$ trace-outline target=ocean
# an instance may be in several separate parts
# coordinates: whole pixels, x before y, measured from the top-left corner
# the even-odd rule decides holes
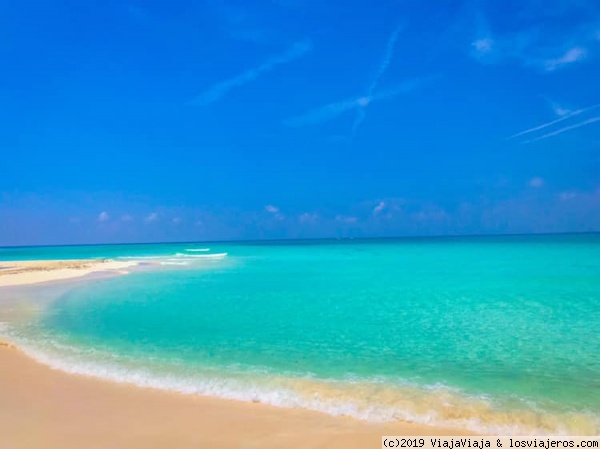
[[[248,242],[0,248],[0,260],[107,258],[140,261],[140,266],[127,275],[96,278],[59,285],[0,290],[5,302],[28,313],[0,313],[0,336],[15,342],[36,359],[59,369],[147,387],[309,409],[371,421],[410,421],[496,434],[600,434],[600,234],[562,235]]]

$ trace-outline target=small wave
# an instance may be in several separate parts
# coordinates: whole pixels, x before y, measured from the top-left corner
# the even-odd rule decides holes
[[[185,258],[196,258],[201,259],[199,258],[208,259],[218,259],[226,257],[229,254],[225,252],[225,253],[204,254],[202,255],[193,255],[181,253],[176,253],[175,256]]]
[[[200,254],[196,254],[176,253],[175,254],[171,254],[159,256],[125,256],[118,258],[122,260],[143,262],[148,261],[156,262],[160,265],[189,265],[189,261],[207,259],[224,259],[229,253]]]
[[[193,252],[205,252],[210,251],[210,248],[193,248],[191,249],[186,249],[186,251]]]
[[[170,256],[166,255],[163,255],[165,256],[123,256],[119,257],[119,259],[132,260],[136,260],[155,259],[163,259]]]
[[[289,377],[266,372],[239,371],[234,368],[192,367],[183,364],[153,365],[125,356],[90,348],[79,348],[48,339],[42,342],[11,336],[7,339],[14,342],[27,354],[42,363],[69,373],[95,377],[116,382],[192,395],[201,395],[252,402],[259,402],[279,407],[308,409],[336,416],[348,416],[371,422],[405,421],[428,425],[469,430],[485,434],[508,435],[575,435],[596,434],[600,429],[599,416],[583,413],[549,413],[534,408],[515,410],[501,409],[487,397],[468,395],[454,389],[439,385],[424,387],[404,382],[390,383],[364,379],[355,381],[330,380],[302,377]],[[0,327],[4,334],[7,329]]]

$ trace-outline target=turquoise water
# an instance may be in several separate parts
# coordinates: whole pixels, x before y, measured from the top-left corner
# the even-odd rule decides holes
[[[75,285],[25,323],[6,323],[3,332],[40,360],[63,369],[146,386],[262,402],[287,407],[301,407],[370,420],[406,420],[461,427],[488,433],[545,433],[596,434],[600,432],[600,235],[564,235],[560,236],[487,237],[387,240],[139,245],[0,249],[0,260],[103,257],[137,260],[145,264],[129,275],[96,280]]]

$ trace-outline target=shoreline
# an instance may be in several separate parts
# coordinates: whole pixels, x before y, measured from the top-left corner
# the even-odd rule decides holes
[[[0,287],[12,287],[39,284],[49,282],[69,280],[84,277],[92,274],[106,272],[118,274],[127,274],[129,269],[139,264],[137,262],[127,261],[118,261],[110,259],[80,259],[76,260],[38,260],[16,261],[0,261]]]
[[[283,408],[262,404],[196,395],[188,395],[150,388],[145,388],[59,371],[34,360],[10,342],[0,341],[0,418],[0,434],[6,449],[51,449],[123,447],[138,449],[157,447],[195,448],[199,447],[224,448],[258,448],[265,449],[287,447],[317,448],[340,447],[363,449],[369,447],[380,447],[382,435],[474,435],[470,432],[403,422],[373,423],[342,416],[338,417],[298,408]]]
[[[473,435],[471,432],[406,422],[376,423],[297,408],[286,408],[251,402],[172,392],[155,388],[145,388],[80,374],[73,374],[49,366],[33,358],[10,341],[0,340],[0,432],[5,449],[51,449],[123,447],[138,449],[156,447],[199,448],[258,448],[263,449],[287,447],[319,448],[343,446],[349,448],[381,447],[381,435]],[[70,260],[0,262],[0,287],[22,287],[35,284],[50,284],[54,281],[73,281],[95,273],[127,274],[129,268],[136,266],[137,262],[123,262],[106,259]]]
[[[110,259],[81,259],[79,260],[43,260],[21,261],[0,261],[0,287],[8,287],[32,285],[36,284],[74,279],[97,273],[110,272],[117,274],[127,274],[129,269],[138,265],[138,262],[128,261],[118,261]]]

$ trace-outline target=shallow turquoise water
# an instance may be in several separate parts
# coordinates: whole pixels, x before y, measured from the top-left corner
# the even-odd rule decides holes
[[[487,432],[550,433],[598,433],[600,429],[600,235],[593,235],[558,236],[293,242],[146,245],[0,249],[0,259],[44,258],[125,257],[164,264],[116,278],[97,280],[77,286],[65,293],[32,322],[7,327],[8,332],[38,358],[65,369],[156,387],[306,408],[376,420],[402,419],[459,426]]]

